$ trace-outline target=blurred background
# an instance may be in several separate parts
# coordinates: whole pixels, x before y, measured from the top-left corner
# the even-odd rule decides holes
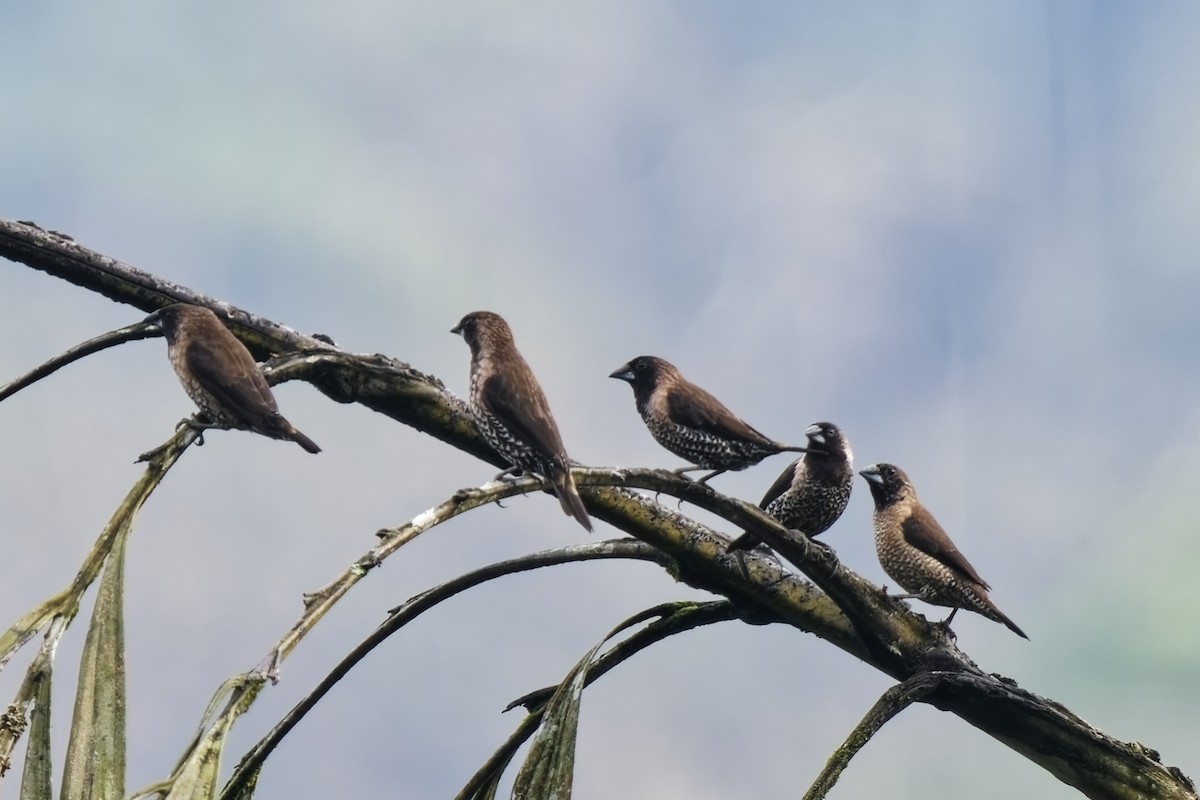
[[[593,465],[680,466],[642,427],[627,386],[605,375],[636,354],[662,355],[768,435],[798,443],[810,422],[831,419],[847,432],[859,467],[881,460],[899,464],[1030,642],[974,614],[956,618],[960,646],[983,666],[1062,703],[1115,737],[1142,741],[1194,777],[1200,775],[1200,631],[1189,595],[1200,555],[1198,375],[1200,56],[1200,7],[1183,3],[908,2],[871,4],[655,2],[266,3],[8,4],[0,28],[0,217],[33,220],[110,256],[358,352],[386,352],[466,393],[469,351],[448,329],[474,308],[503,313],[545,388],[572,456]],[[419,433],[295,383],[276,390],[284,414],[326,450],[318,457],[252,434],[215,433],[184,457],[141,514],[129,560],[129,791],[168,775],[220,681],[255,665],[301,612],[301,600],[373,545],[376,528],[401,523],[496,470]],[[614,623],[656,602],[700,596],[651,565],[606,562],[541,571],[483,586],[430,613],[371,655],[286,740],[264,769],[258,797],[451,797],[520,720],[500,709],[522,693],[556,681]],[[585,694],[576,792],[582,798],[795,798],[890,681],[841,652],[789,629],[728,623],[682,636],[628,661]],[[163,441],[191,410],[158,339],[94,355],[0,405],[0,626],[64,585],[136,476],[135,455]],[[283,665],[282,678],[237,725],[229,753],[239,756],[395,605],[436,583],[495,560],[579,541],[584,534],[549,497],[535,496],[463,516],[412,543],[354,590]],[[955,717],[918,706],[889,724],[846,771],[831,798],[1076,798],[1075,791]],[[91,336],[142,315],[12,262],[0,262],[0,383]],[[869,492],[859,479],[847,513],[824,537],[851,568],[884,583],[871,540]],[[756,501],[788,462],[784,456],[714,480],[717,489]],[[76,668],[83,617],[59,651],[60,681]],[[30,648],[0,676],[0,698],[12,697]],[[69,724],[70,700],[62,694],[55,707],[58,742]]]

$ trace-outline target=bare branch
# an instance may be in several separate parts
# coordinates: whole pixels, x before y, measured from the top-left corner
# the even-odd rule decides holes
[[[390,617],[341,660],[327,676],[243,757],[221,793],[220,798],[234,798],[255,775],[267,757],[287,734],[327,692],[373,649],[409,622],[444,601],[487,581],[524,571],[570,562],[596,559],[631,558],[666,563],[666,556],[653,548],[632,540],[613,540],[573,546],[533,554],[487,566],[421,593],[389,612]]]
[[[73,362],[94,353],[126,342],[150,338],[160,335],[159,329],[153,325],[140,322],[98,336],[72,348],[46,362],[25,375],[0,387],[0,402]]]
[[[886,690],[844,742],[832,755],[816,780],[805,794],[802,800],[823,800],[853,757],[892,718],[910,705],[927,697],[943,678],[943,673],[922,673]],[[949,674],[947,678],[951,680],[956,676]]]

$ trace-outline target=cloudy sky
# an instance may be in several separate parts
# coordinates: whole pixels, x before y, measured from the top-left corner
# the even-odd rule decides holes
[[[572,456],[589,464],[679,466],[642,428],[628,388],[605,375],[639,353],[666,357],[770,436],[798,441],[809,422],[832,419],[848,433],[858,464],[898,463],[1031,641],[972,614],[955,620],[960,645],[983,666],[1057,700],[1118,738],[1144,741],[1194,777],[1200,775],[1200,639],[1191,591],[1200,554],[1198,337],[1200,161],[1200,8],[1184,3],[911,2],[871,4],[665,2],[359,3],[12,4],[3,12],[0,218],[36,220],[108,255],[296,328],[330,334],[345,348],[400,357],[465,394],[468,349],[447,331],[465,312],[484,307],[505,314],[548,393]],[[320,587],[371,546],[376,528],[400,523],[495,470],[359,407],[336,406],[302,383],[277,390],[284,413],[326,450],[320,456],[247,434],[219,433],[185,456],[142,513],[129,556],[130,790],[166,776],[220,681],[255,665],[299,613],[301,593]],[[433,612],[371,655],[286,741],[264,771],[259,797],[451,797],[519,721],[499,712],[510,699],[556,680],[614,623],[656,602],[702,596],[646,564],[573,565],[482,587]],[[686,635],[636,658],[588,690],[581,730],[578,797],[795,798],[889,681],[839,651],[791,630],[727,624]],[[103,352],[0,405],[0,615],[12,620],[65,583],[138,473],[133,457],[164,439],[191,408],[155,339]],[[356,589],[297,651],[233,735],[238,756],[396,604],[431,585],[494,560],[578,541],[584,533],[540,495],[470,514],[414,542]],[[845,773],[833,797],[1070,798],[1077,793],[957,718],[921,706],[892,722]],[[9,262],[0,263],[0,382],[81,340],[139,318],[139,313]],[[869,496],[860,480],[846,515],[825,537],[852,569],[883,583],[871,540]],[[714,482],[720,490],[755,500],[787,463],[782,457]],[[59,652],[64,678],[77,662],[82,623]],[[0,676],[0,697],[12,696],[25,655]],[[58,734],[69,725],[70,697],[55,705]]]

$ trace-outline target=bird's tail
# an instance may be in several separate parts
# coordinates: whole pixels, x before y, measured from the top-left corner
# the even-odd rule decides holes
[[[1029,638],[1023,630],[997,608],[993,602],[988,597],[988,612],[986,615],[995,621],[1004,625],[1019,636],[1028,640]]]
[[[321,452],[321,448],[311,439],[293,427],[289,433],[289,438],[298,444],[309,453],[315,454]]]
[[[578,492],[569,470],[562,470],[552,477],[551,482],[553,490],[560,501],[564,513],[575,518],[589,533],[593,531],[592,523],[589,515]]]
[[[312,440],[289,423],[289,422],[281,416],[278,419],[278,429],[280,435],[276,438],[284,438],[295,442],[308,452],[315,454],[321,452],[321,448]]]
[[[265,415],[254,422],[251,427],[257,432],[275,439],[291,440],[297,443],[308,452],[315,454],[321,452],[321,448],[313,441],[294,427],[280,413],[276,412],[269,415]]]
[[[1029,638],[1025,632],[1003,613],[997,611],[998,620],[1016,634],[1028,640]]]

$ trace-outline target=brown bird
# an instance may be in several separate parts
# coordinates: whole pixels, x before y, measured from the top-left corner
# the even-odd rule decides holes
[[[788,466],[766,493],[758,506],[786,527],[813,537],[827,530],[843,513],[850,497],[853,483],[852,452],[841,430],[832,423],[818,421],[805,430],[808,441],[807,452]],[[727,551],[751,549],[759,543],[758,538],[748,531],[728,545]]]
[[[505,320],[494,312],[478,311],[467,314],[450,332],[462,335],[471,350],[470,405],[481,434],[491,447],[513,465],[505,474],[516,470],[533,473],[548,484],[558,498],[565,513],[572,516],[588,531],[592,531],[592,524],[570,472],[570,461],[565,451],[559,431],[542,390],[530,367],[515,346],[511,330]]]
[[[952,607],[951,613],[941,624],[947,627],[959,608],[971,610],[1002,624],[1025,639],[1029,638],[1016,624],[1000,611],[988,596],[989,586],[954,544],[933,516],[918,500],[914,487],[904,472],[891,464],[881,463],[870,466],[859,472],[867,481],[875,503],[874,526],[877,554],[882,567],[908,594],[896,595],[895,599],[921,599],[931,604]]]
[[[318,445],[291,425],[280,413],[270,388],[250,352],[207,307],[178,303],[162,308],[148,316],[145,321],[159,326],[167,340],[169,359],[185,390],[202,412],[203,420],[192,425],[201,429],[208,428],[249,430],[275,439],[294,441],[310,453],[320,453]]]
[[[679,474],[702,469],[714,470],[697,481],[703,483],[727,470],[737,471],[756,464],[768,456],[785,451],[805,452],[805,448],[784,445],[767,437],[739,418],[712,395],[689,381],[669,362],[653,356],[639,356],[611,373],[610,377],[631,383],[637,409],[651,434],[660,445],[695,465],[673,470]]]

